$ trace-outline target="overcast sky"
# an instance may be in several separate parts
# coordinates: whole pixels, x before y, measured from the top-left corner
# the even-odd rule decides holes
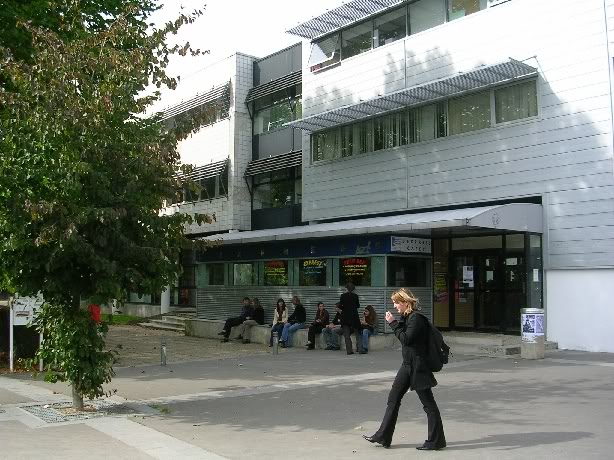
[[[284,32],[286,30],[342,4],[342,0],[167,0],[163,0],[164,8],[155,18],[156,22],[165,21],[177,16],[182,5],[185,11],[191,11],[206,3],[205,14],[193,24],[185,27],[179,38],[183,41],[189,41],[193,47],[210,50],[210,54],[194,59],[179,59],[171,68],[172,73],[186,77],[209,65],[233,54],[238,51],[247,54],[262,57],[298,42],[302,39]]]

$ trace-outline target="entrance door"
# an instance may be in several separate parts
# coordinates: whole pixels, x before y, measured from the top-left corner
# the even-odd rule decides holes
[[[474,251],[469,255],[458,254],[454,256],[455,272],[453,304],[454,312],[454,326],[458,328],[466,328],[484,330],[501,330],[504,326],[504,318],[505,314],[503,294],[503,273],[502,255],[488,251],[483,253]]]

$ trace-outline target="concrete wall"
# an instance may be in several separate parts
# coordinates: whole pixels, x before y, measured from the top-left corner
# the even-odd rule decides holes
[[[607,27],[603,0],[512,0],[500,5],[345,60],[337,67],[314,74],[303,68],[304,112],[307,116],[472,69],[480,65],[497,63],[512,58],[525,61],[539,69],[539,118],[368,154],[311,164],[309,138],[303,136],[303,220],[307,221],[447,206],[462,206],[471,203],[534,197],[543,198],[547,225],[545,255],[546,267],[551,269],[614,267],[614,168],[612,160],[612,125]]]
[[[558,342],[559,348],[583,350],[597,352],[614,352],[614,334],[612,334],[612,325],[614,325],[614,311],[611,293],[609,287],[614,285],[614,269],[598,269],[596,270],[551,270],[546,273],[546,289],[548,305],[546,309],[547,339]]]

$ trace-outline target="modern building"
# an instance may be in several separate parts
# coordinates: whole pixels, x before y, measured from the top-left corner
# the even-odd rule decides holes
[[[312,313],[319,299],[332,306],[348,280],[355,284],[362,303],[372,303],[382,317],[393,289],[409,286],[419,297],[422,308],[441,329],[519,334],[521,308],[536,307],[546,310],[546,336],[564,348],[614,352],[614,340],[609,330],[614,321],[614,309],[605,288],[614,282],[614,185],[612,93],[614,0],[352,0],[288,31],[304,39],[301,67],[294,61],[298,46],[252,63],[254,86],[234,101],[234,109],[253,121],[247,152],[240,167],[234,167],[231,181],[246,190],[246,220],[203,237],[223,241],[223,246],[195,257],[198,317],[223,317],[242,295],[259,296],[265,305],[297,294]]]

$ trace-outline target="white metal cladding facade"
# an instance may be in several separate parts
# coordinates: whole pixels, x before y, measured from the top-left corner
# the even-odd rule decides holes
[[[608,49],[603,4],[600,0],[547,0],[541,1],[514,0],[347,59],[337,66],[317,73],[303,72],[303,112],[306,119],[375,98],[457,75],[479,67],[500,63],[512,56],[537,69],[539,115],[527,120],[498,125],[477,131],[350,157],[312,162],[309,136],[303,135],[303,220],[316,222],[382,213],[398,213],[444,207],[464,207],[473,203],[517,200],[534,196],[542,200],[545,215],[544,252],[545,268],[567,268],[614,267],[614,168],[612,158],[612,122]],[[517,33],[520,22],[523,33]]]
[[[294,295],[298,296],[307,312],[307,323],[314,320],[318,301],[324,302],[332,320],[335,314],[335,305],[344,291],[343,287],[298,287],[256,286],[209,286],[197,290],[197,317],[201,319],[219,320],[238,315],[242,307],[242,298],[246,296],[251,298],[257,297],[264,308],[265,314],[265,324],[271,324],[273,317],[274,307],[279,297],[283,298],[292,313],[291,300]],[[389,296],[398,288],[384,287],[356,287],[355,293],[359,296],[361,309],[370,304],[374,307],[378,316],[378,324],[379,332],[384,332],[386,309],[395,310]],[[409,288],[419,299],[419,305],[426,316],[432,319],[432,287]]]

